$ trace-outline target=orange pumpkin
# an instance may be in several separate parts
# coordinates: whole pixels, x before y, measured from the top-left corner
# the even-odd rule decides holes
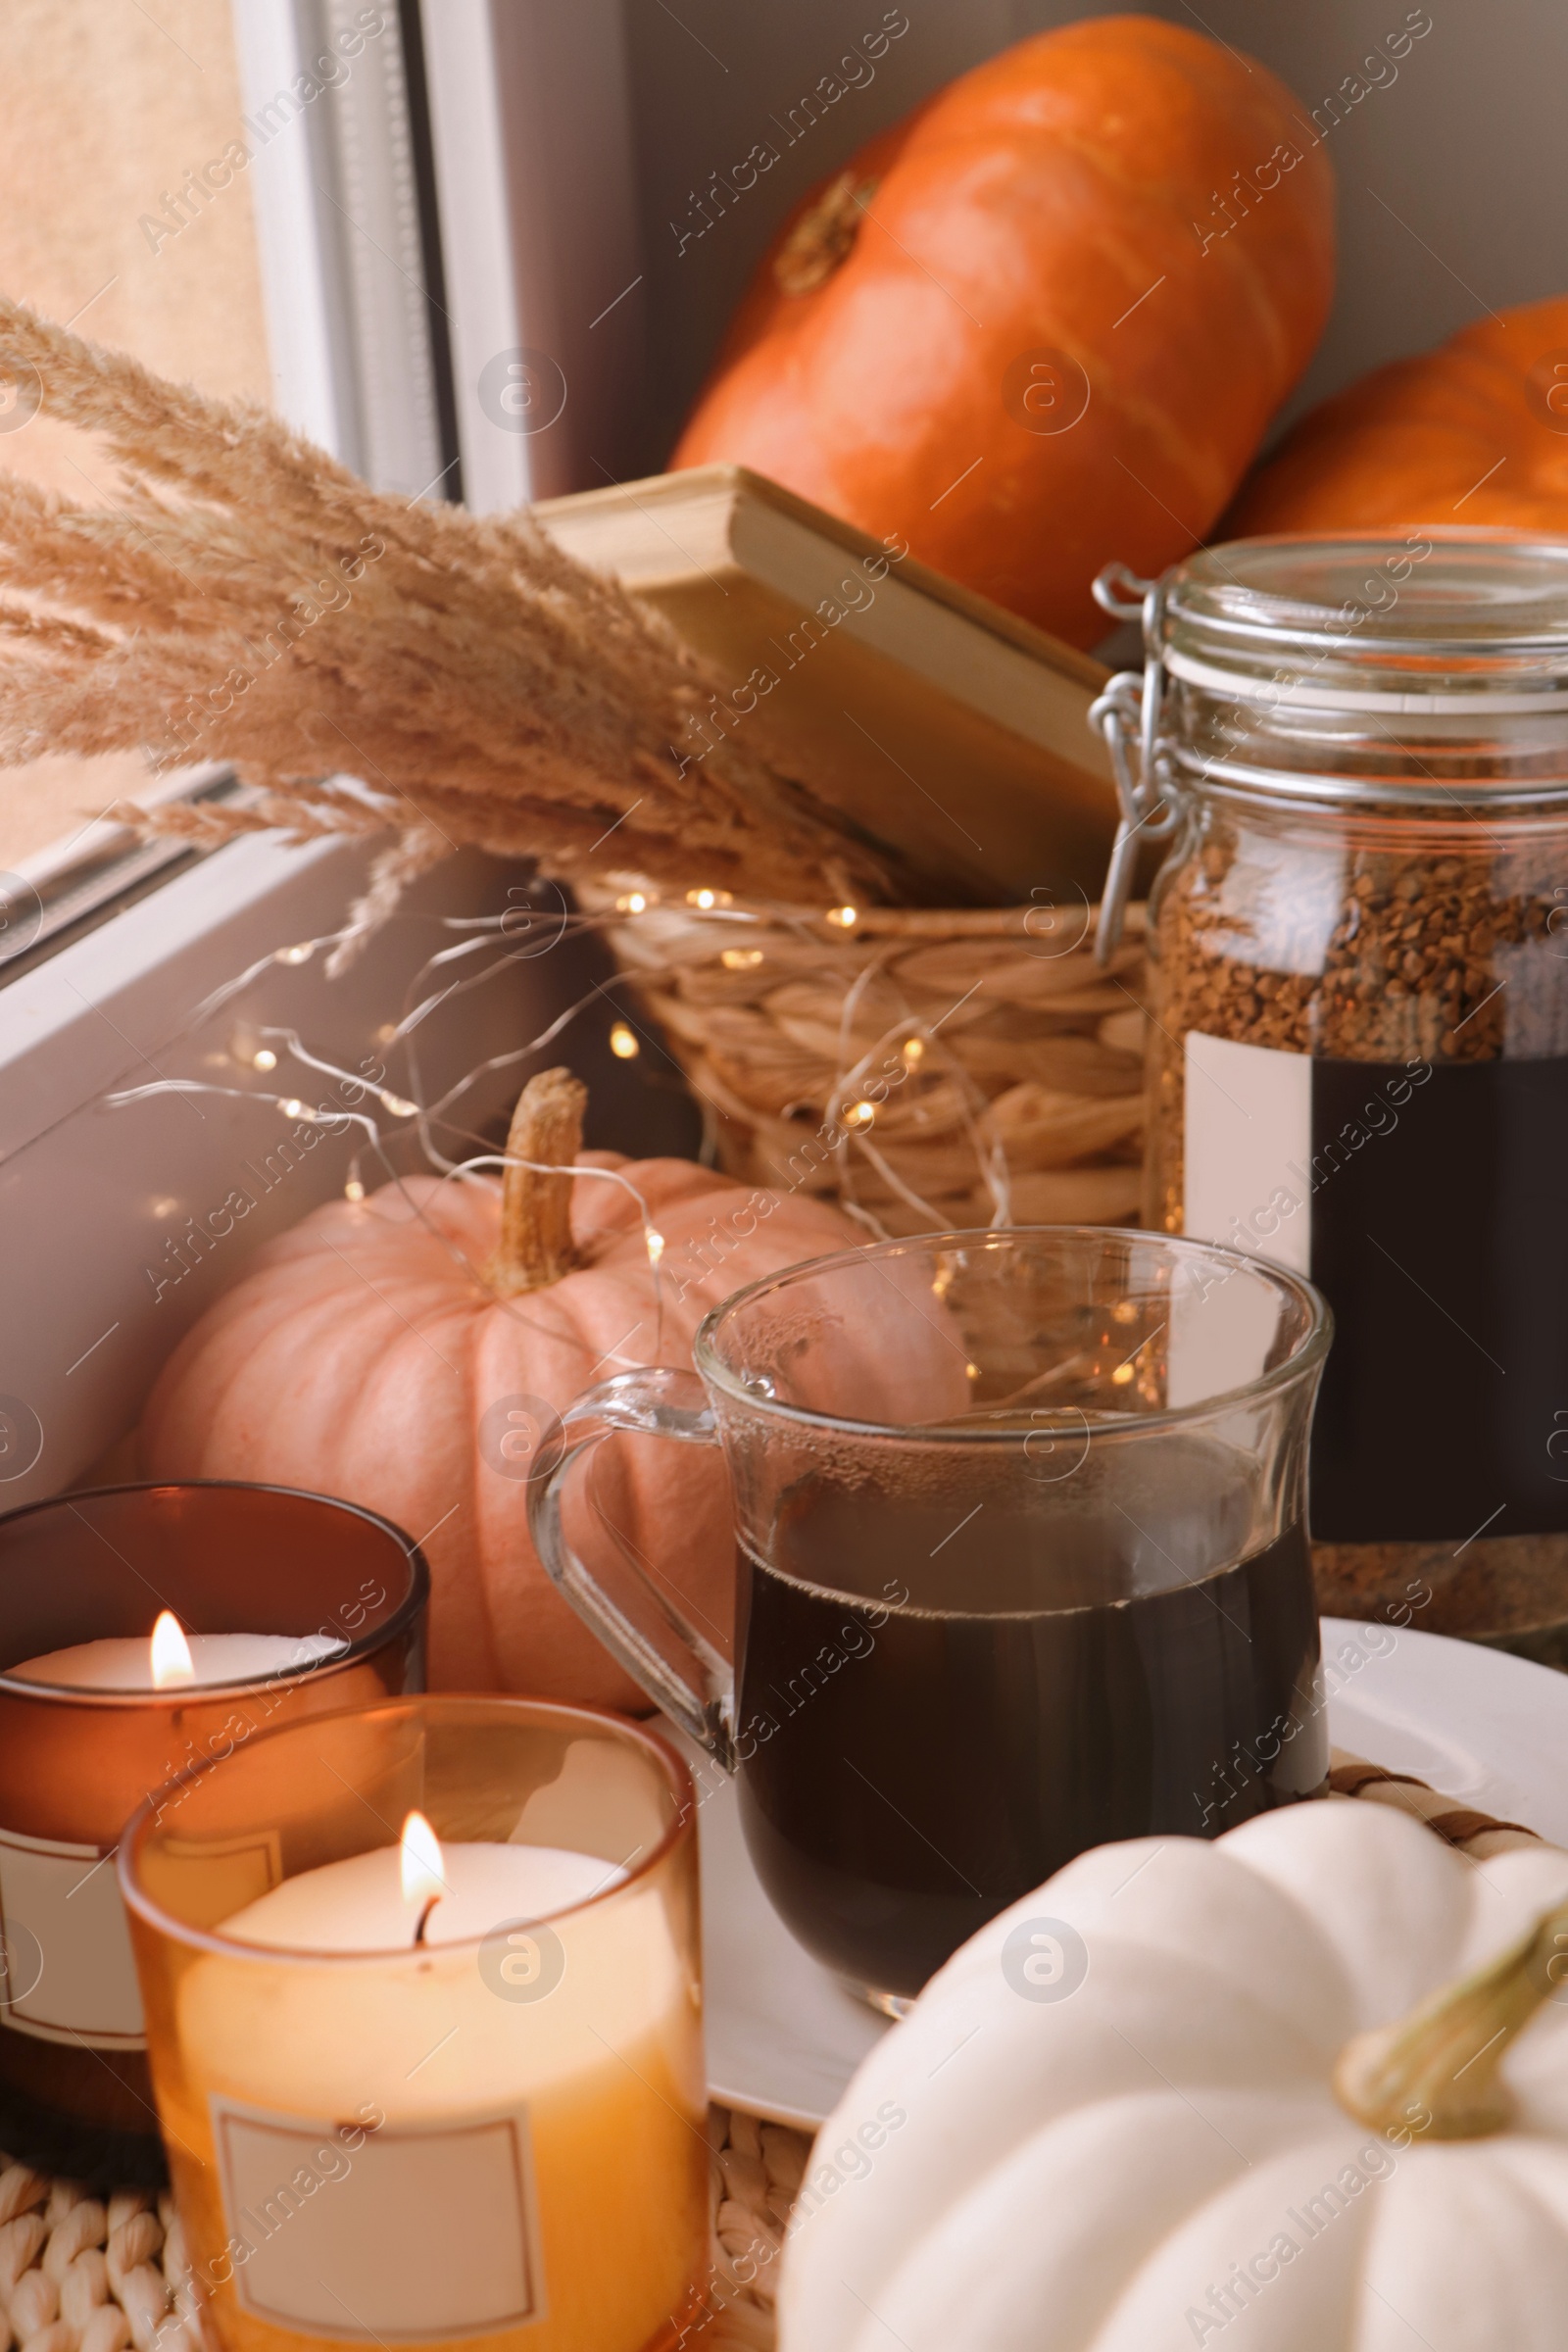
[[[1480,319],[1435,350],[1383,367],[1318,406],[1299,421],[1242,495],[1227,527],[1236,534],[1442,525],[1487,525],[1568,532],[1568,296]]]
[[[1092,578],[1113,557],[1155,574],[1201,537],[1232,496],[1272,414],[1303,368],[1326,318],[1333,283],[1333,204],[1330,167],[1287,90],[1262,68],[1180,25],[1131,15],[1092,20],[1022,42],[967,74],[857,156],[847,172],[805,201],[764,260],[670,462],[678,467],[737,460],[878,536],[901,532],[915,556],[1075,644],[1094,644],[1106,627],[1090,597]]]
[[[707,1309],[750,1280],[858,1240],[848,1220],[820,1201],[750,1191],[690,1162],[579,1152],[584,1089],[564,1069],[536,1075],[520,1097],[508,1145],[518,1160],[620,1169],[635,1187],[662,1243],[658,1302],[640,1203],[617,1182],[509,1166],[503,1184],[417,1177],[317,1209],[263,1250],[250,1271],[187,1334],[154,1387],[140,1437],[149,1477],[240,1477],[333,1494],[382,1512],[422,1542],[432,1570],[430,1679],[435,1688],[501,1689],[641,1709],[648,1703],[550,1585],[525,1533],[525,1479],[539,1420],[519,1398],[563,1409],[585,1388],[636,1363],[690,1364],[691,1338]],[[594,1503],[645,1558],[669,1571],[693,1621],[719,1645],[728,1639],[734,1565],[727,1484],[716,1452],[625,1439],[606,1452]]]

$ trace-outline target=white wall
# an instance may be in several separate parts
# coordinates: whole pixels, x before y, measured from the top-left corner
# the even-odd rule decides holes
[[[1491,311],[1568,292],[1568,238],[1559,192],[1568,111],[1568,8],[1559,0],[1434,0],[1431,31],[1414,45],[1394,85],[1375,91],[1333,132],[1329,145],[1339,188],[1341,256],[1337,303],[1323,341],[1289,415],[1388,359],[1427,348]],[[1319,104],[1381,39],[1405,22],[1407,0],[1204,0],[1203,21],[1217,35],[1258,55],[1311,106]]]

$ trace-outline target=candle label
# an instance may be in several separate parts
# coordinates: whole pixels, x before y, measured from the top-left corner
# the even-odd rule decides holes
[[[0,2011],[9,2027],[39,2038],[129,2050],[146,2046],[138,1983],[113,1857],[93,1845],[46,1840],[0,1829]]]
[[[516,2111],[427,2125],[309,2120],[261,2110],[213,2094],[211,2108],[228,2242],[223,2258],[241,2306],[259,2319],[282,2328],[346,2342],[419,2343],[496,2332],[542,2319],[545,2309],[527,2113]]]

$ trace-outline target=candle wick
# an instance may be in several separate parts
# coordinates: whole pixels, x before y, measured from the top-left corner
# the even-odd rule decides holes
[[[424,1906],[416,1927],[414,1941],[416,1947],[425,1944],[427,1927],[432,1912],[441,1897],[438,1893],[430,1896]]]

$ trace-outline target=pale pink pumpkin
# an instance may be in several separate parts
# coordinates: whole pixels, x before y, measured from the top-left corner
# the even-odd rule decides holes
[[[640,1206],[619,1183],[509,1168],[504,1184],[420,1177],[318,1208],[263,1250],[248,1273],[188,1334],[159,1377],[141,1426],[142,1460],[150,1478],[243,1478],[335,1494],[384,1513],[422,1544],[431,1568],[430,1679],[432,1688],[514,1690],[626,1707],[648,1703],[549,1583],[526,1535],[524,1481],[498,1468],[497,1431],[479,1432],[486,1409],[520,1394],[562,1410],[586,1387],[639,1363],[689,1364],[694,1330],[710,1307],[750,1281],[859,1239],[842,1214],[803,1196],[758,1195],[689,1161],[578,1152],[584,1090],[563,1070],[530,1080],[514,1121],[509,1148],[522,1159],[623,1169],[662,1240],[661,1322]],[[591,1543],[626,1539],[640,1557],[665,1573],[697,1626],[728,1646],[734,1560],[726,1477],[716,1451],[625,1439],[600,1456]]]

